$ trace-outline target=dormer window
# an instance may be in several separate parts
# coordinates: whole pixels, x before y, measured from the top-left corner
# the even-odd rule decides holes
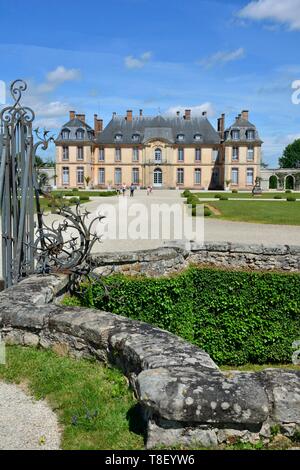
[[[115,140],[117,141],[121,141],[123,136],[121,133],[119,133],[115,135]]]
[[[202,139],[202,135],[200,134],[195,134],[194,139],[196,141],[201,141]]]
[[[235,140],[240,140],[240,131],[238,130],[232,130],[232,139]]]
[[[134,142],[138,142],[139,140],[139,134],[134,134],[132,135],[132,139]]]
[[[247,130],[246,134],[247,140],[254,140],[255,138],[255,131],[253,130]]]
[[[179,141],[183,141],[185,137],[184,134],[178,134],[177,137],[178,142]]]
[[[69,139],[70,135],[70,130],[68,129],[63,129],[61,134],[62,138],[62,139],[67,140]]]
[[[81,140],[85,139],[84,138],[84,130],[82,129],[78,129],[76,132],[76,139]]]
[[[89,140],[93,140],[94,135],[93,131],[88,131],[88,136]]]

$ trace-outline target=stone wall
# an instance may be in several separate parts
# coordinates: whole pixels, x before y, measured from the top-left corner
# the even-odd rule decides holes
[[[97,254],[93,255],[92,260],[95,272],[100,274],[107,275],[114,273],[121,273],[133,275],[160,276],[168,275],[184,269],[192,264],[220,267],[234,269],[245,269],[263,271],[271,271],[300,272],[300,246],[278,246],[268,247],[261,245],[243,245],[228,243],[207,243],[203,245],[199,245],[191,243],[189,251],[179,245],[168,246],[153,250],[117,254],[111,253]]]
[[[0,332],[6,343],[52,348],[77,357],[96,357],[100,361],[119,366],[128,378],[142,409],[148,428],[147,447],[151,448],[158,445],[172,446],[178,444],[212,447],[239,439],[245,442],[255,442],[262,438],[266,443],[271,438],[271,425],[279,425],[283,434],[291,437],[300,426],[300,371],[271,369],[256,373],[240,372],[222,373],[207,353],[177,337],[150,325],[112,314],[90,309],[61,306],[54,301],[67,285],[67,276],[34,276],[25,280],[16,286],[0,293]]]

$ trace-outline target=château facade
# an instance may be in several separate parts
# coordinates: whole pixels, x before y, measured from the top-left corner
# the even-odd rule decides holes
[[[225,114],[218,119],[217,131],[210,123],[205,112],[199,117],[193,117],[190,110],[186,110],[183,116],[178,111],[175,117],[156,116],[152,117],[144,116],[141,109],[139,115],[134,117],[132,111],[127,111],[126,117],[114,114],[107,126],[103,128],[103,121],[95,115],[93,128],[86,123],[85,115],[71,111],[68,122],[64,124],[56,141],[56,162],[57,184],[58,188],[117,188],[124,184],[128,185],[132,183],[140,187],[196,189],[223,189],[230,183],[231,188],[251,190],[260,174],[261,162],[261,141],[256,127],[250,123],[248,111],[243,111],[229,128],[225,128]]]

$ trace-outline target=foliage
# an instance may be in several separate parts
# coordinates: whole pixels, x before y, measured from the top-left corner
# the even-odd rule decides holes
[[[274,199],[279,200],[283,199],[281,195],[276,195],[275,194]]]
[[[254,273],[193,267],[181,274],[173,277],[156,279],[127,277],[119,275],[106,278],[104,282],[110,287],[110,297],[103,296],[104,290],[103,285],[97,284],[83,286],[80,299],[83,305],[111,312],[152,324],[182,337],[207,351],[218,364],[242,365],[249,363],[290,363],[293,351],[292,342],[300,338],[300,276],[296,274]]]
[[[79,190],[75,188],[71,190],[59,191],[52,191],[52,194],[56,196],[58,193],[64,196],[70,196],[70,197],[74,196],[74,193],[79,196],[96,197],[107,197],[116,196],[118,192],[114,191],[93,191]]]
[[[103,450],[110,449],[131,450],[143,448],[143,437],[141,433],[141,419],[136,411],[137,403],[128,387],[125,377],[116,369],[107,368],[99,363],[82,360],[77,360],[66,357],[60,357],[50,351],[41,351],[33,348],[7,347],[7,366],[0,365],[0,379],[17,383],[26,383],[36,399],[46,399],[58,414],[60,423],[63,429],[62,442],[62,449],[83,450]],[[130,428],[140,428],[139,433],[135,433]],[[128,423],[129,419],[134,420],[134,423]]]
[[[297,168],[300,163],[300,139],[296,139],[293,143],[288,145],[285,149],[283,155],[279,160],[279,164],[281,168]]]
[[[233,189],[232,192],[232,194],[238,194],[238,190],[237,189]]]
[[[296,198],[294,196],[291,196],[287,197],[287,202],[296,202]]]

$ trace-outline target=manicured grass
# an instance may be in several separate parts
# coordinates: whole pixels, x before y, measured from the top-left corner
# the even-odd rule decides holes
[[[275,196],[281,196],[283,200],[290,196],[296,197],[295,198],[300,200],[300,193],[298,192],[289,193],[281,192],[266,192],[259,196],[252,197],[252,193],[238,192],[240,193],[233,193],[230,191],[210,191],[208,192],[195,193],[200,199],[207,198],[215,198],[216,195],[223,195],[231,199],[250,199],[254,200],[261,199],[274,199]]]
[[[227,220],[269,224],[290,225],[300,225],[300,202],[275,201],[273,202],[268,201],[264,202],[256,201],[216,201],[209,203],[221,212],[220,216],[211,215],[212,217]]]
[[[108,368],[98,363],[85,360],[75,360],[68,357],[60,357],[53,352],[34,349],[9,346],[7,350],[7,366],[0,365],[0,379],[15,383],[25,383],[36,399],[46,399],[58,415],[63,428],[62,443],[62,449],[81,450],[125,450],[144,449],[142,423],[138,411],[137,403],[128,387],[127,383],[121,372],[115,369]]]
[[[69,197],[109,197],[117,195],[116,191],[96,191],[80,190],[76,191],[66,190],[56,190],[51,192],[54,196],[58,194]]]

